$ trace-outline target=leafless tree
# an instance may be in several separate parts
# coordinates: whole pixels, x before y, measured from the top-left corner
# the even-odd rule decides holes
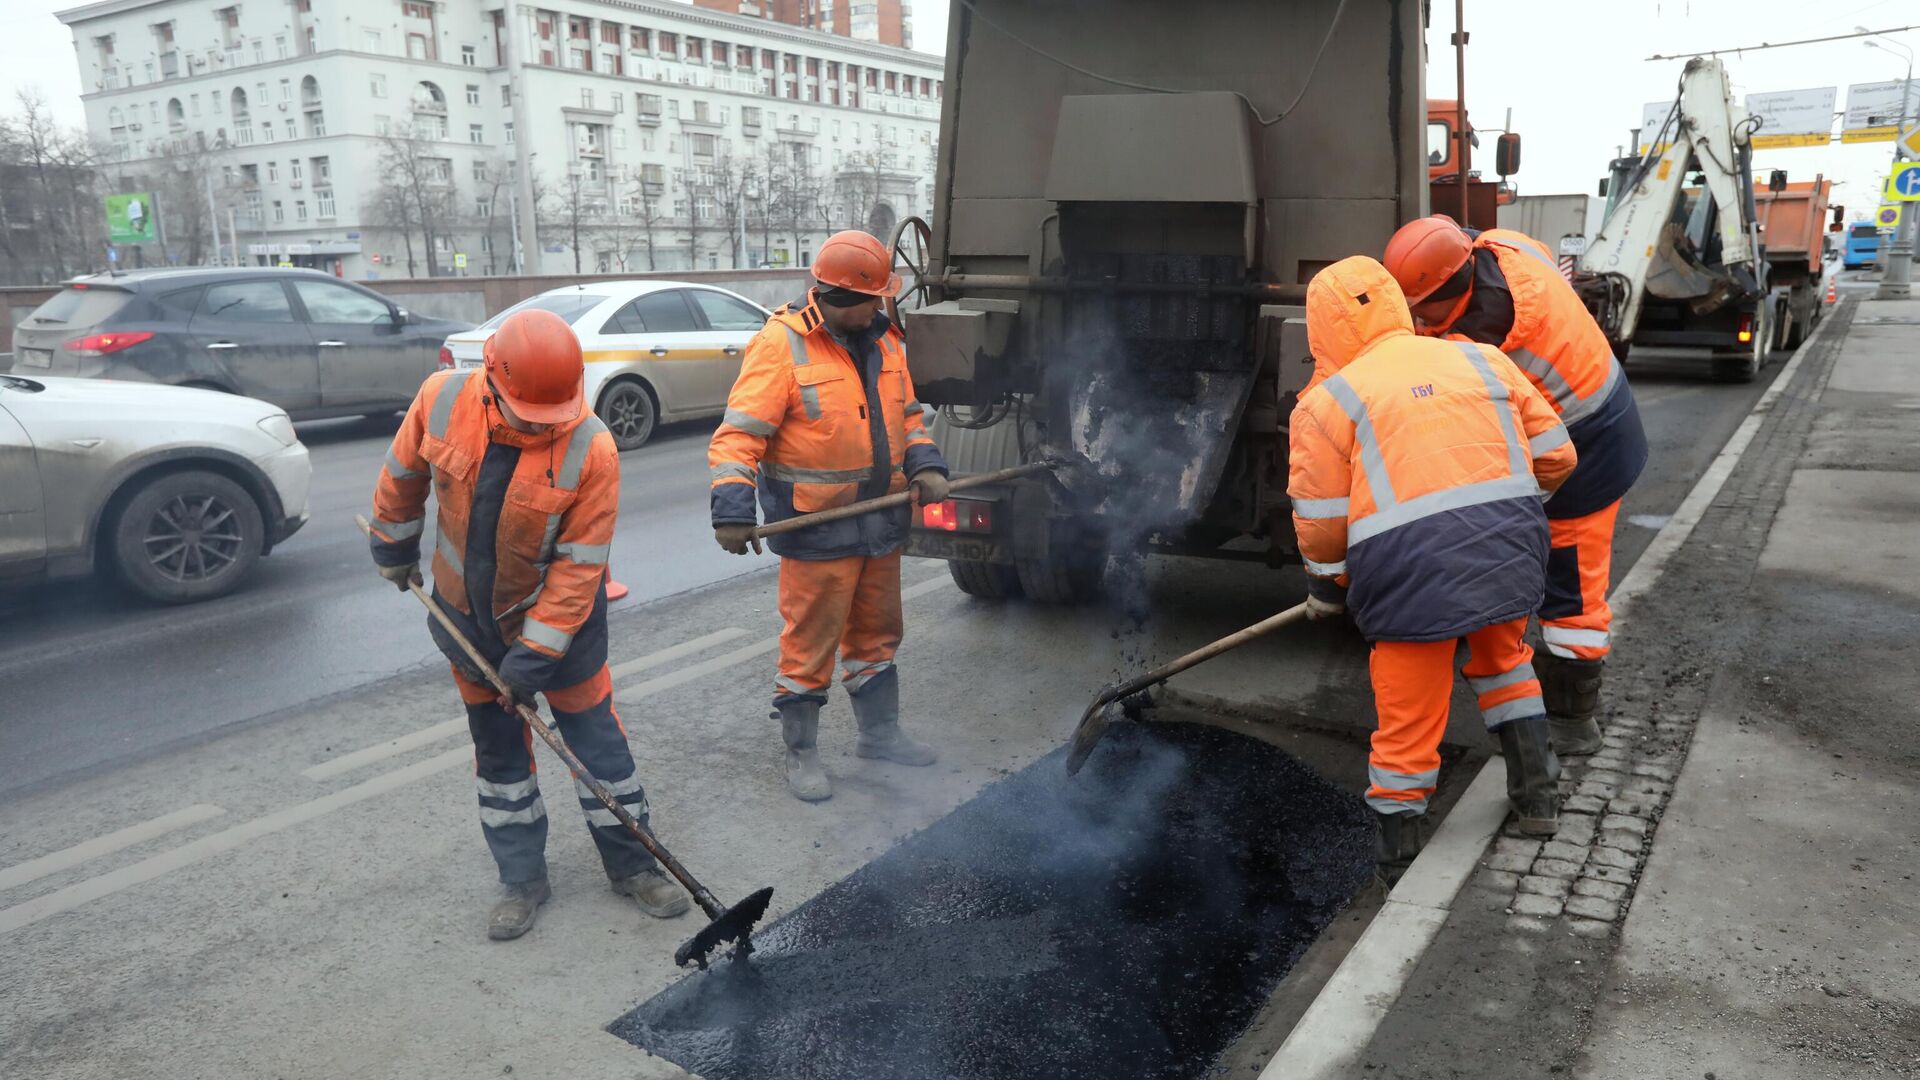
[[[589,180],[578,164],[569,167],[562,179],[541,203],[539,229],[565,238],[573,253],[575,274],[583,272],[582,254],[586,242],[590,241],[596,229],[603,225],[607,211],[605,182]]]
[[[374,200],[386,224],[405,233],[410,277],[415,267],[411,237],[415,229],[421,234],[428,276],[439,276],[437,238],[450,233],[455,217],[455,190],[451,159],[442,156],[436,143],[409,126],[403,126],[394,133],[382,137],[381,170],[383,179]]]
[[[749,261],[749,253],[743,248],[743,239],[748,218],[747,197],[759,190],[760,180],[758,164],[750,158],[737,158],[728,152],[715,159],[706,176],[718,223],[725,231],[734,269],[741,269]]]
[[[16,92],[16,113],[0,118],[0,253],[7,257],[9,279],[44,281],[59,280],[99,264],[104,253],[104,217],[99,199],[98,166],[102,156],[82,132],[57,124],[39,91],[25,87]]]
[[[836,176],[836,205],[840,213],[836,228],[872,230],[874,214],[885,198],[886,159],[883,151],[876,149],[850,155]]]
[[[204,265],[216,260],[220,247],[218,224],[211,215],[210,192],[224,187],[220,168],[226,151],[209,143],[202,131],[174,138],[156,164],[150,186],[164,215],[162,257],[192,265]],[[148,189],[148,184],[141,183],[132,190]]]

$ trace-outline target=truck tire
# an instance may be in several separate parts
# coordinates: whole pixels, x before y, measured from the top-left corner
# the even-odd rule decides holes
[[[1737,350],[1715,351],[1712,361],[1712,375],[1717,382],[1746,383],[1754,381],[1764,364],[1773,333],[1771,311],[1763,304],[1754,312],[1762,324],[1754,328],[1752,341],[1746,346]]]
[[[1029,599],[1039,603],[1072,604],[1097,599],[1101,593],[1101,576],[1104,560],[1085,552],[1054,551],[1048,558],[1017,560],[1015,567],[1021,589]]]
[[[1000,600],[1015,598],[1021,594],[1021,585],[1016,570],[1010,566],[980,561],[950,560],[947,565],[953,581],[967,595],[983,599]]]

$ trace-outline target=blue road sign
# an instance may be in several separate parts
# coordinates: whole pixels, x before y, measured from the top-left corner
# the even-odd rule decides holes
[[[1895,170],[1889,179],[1887,193],[1890,201],[1920,201],[1920,162],[1904,162],[1896,165]]]
[[[1900,173],[1895,180],[1896,189],[1903,195],[1911,197],[1920,195],[1920,170],[1909,169]]]

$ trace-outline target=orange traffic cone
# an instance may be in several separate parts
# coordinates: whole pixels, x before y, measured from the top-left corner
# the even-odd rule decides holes
[[[623,599],[631,593],[629,587],[613,579],[609,568],[606,587],[609,603]]]
[[[1833,304],[1837,302],[1837,281],[1830,279],[1824,299],[1824,303],[1829,304]]]

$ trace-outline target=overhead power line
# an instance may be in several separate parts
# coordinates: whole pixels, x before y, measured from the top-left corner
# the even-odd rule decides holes
[[[1696,50],[1672,54],[1657,54],[1644,58],[1648,61],[1683,59],[1704,55],[1708,56],[1729,53],[1741,53],[1796,46],[1893,34],[1911,30],[1920,29],[1920,25],[1909,25],[1880,30],[1857,32],[1783,42],[1763,42],[1759,44],[1711,50]]]

